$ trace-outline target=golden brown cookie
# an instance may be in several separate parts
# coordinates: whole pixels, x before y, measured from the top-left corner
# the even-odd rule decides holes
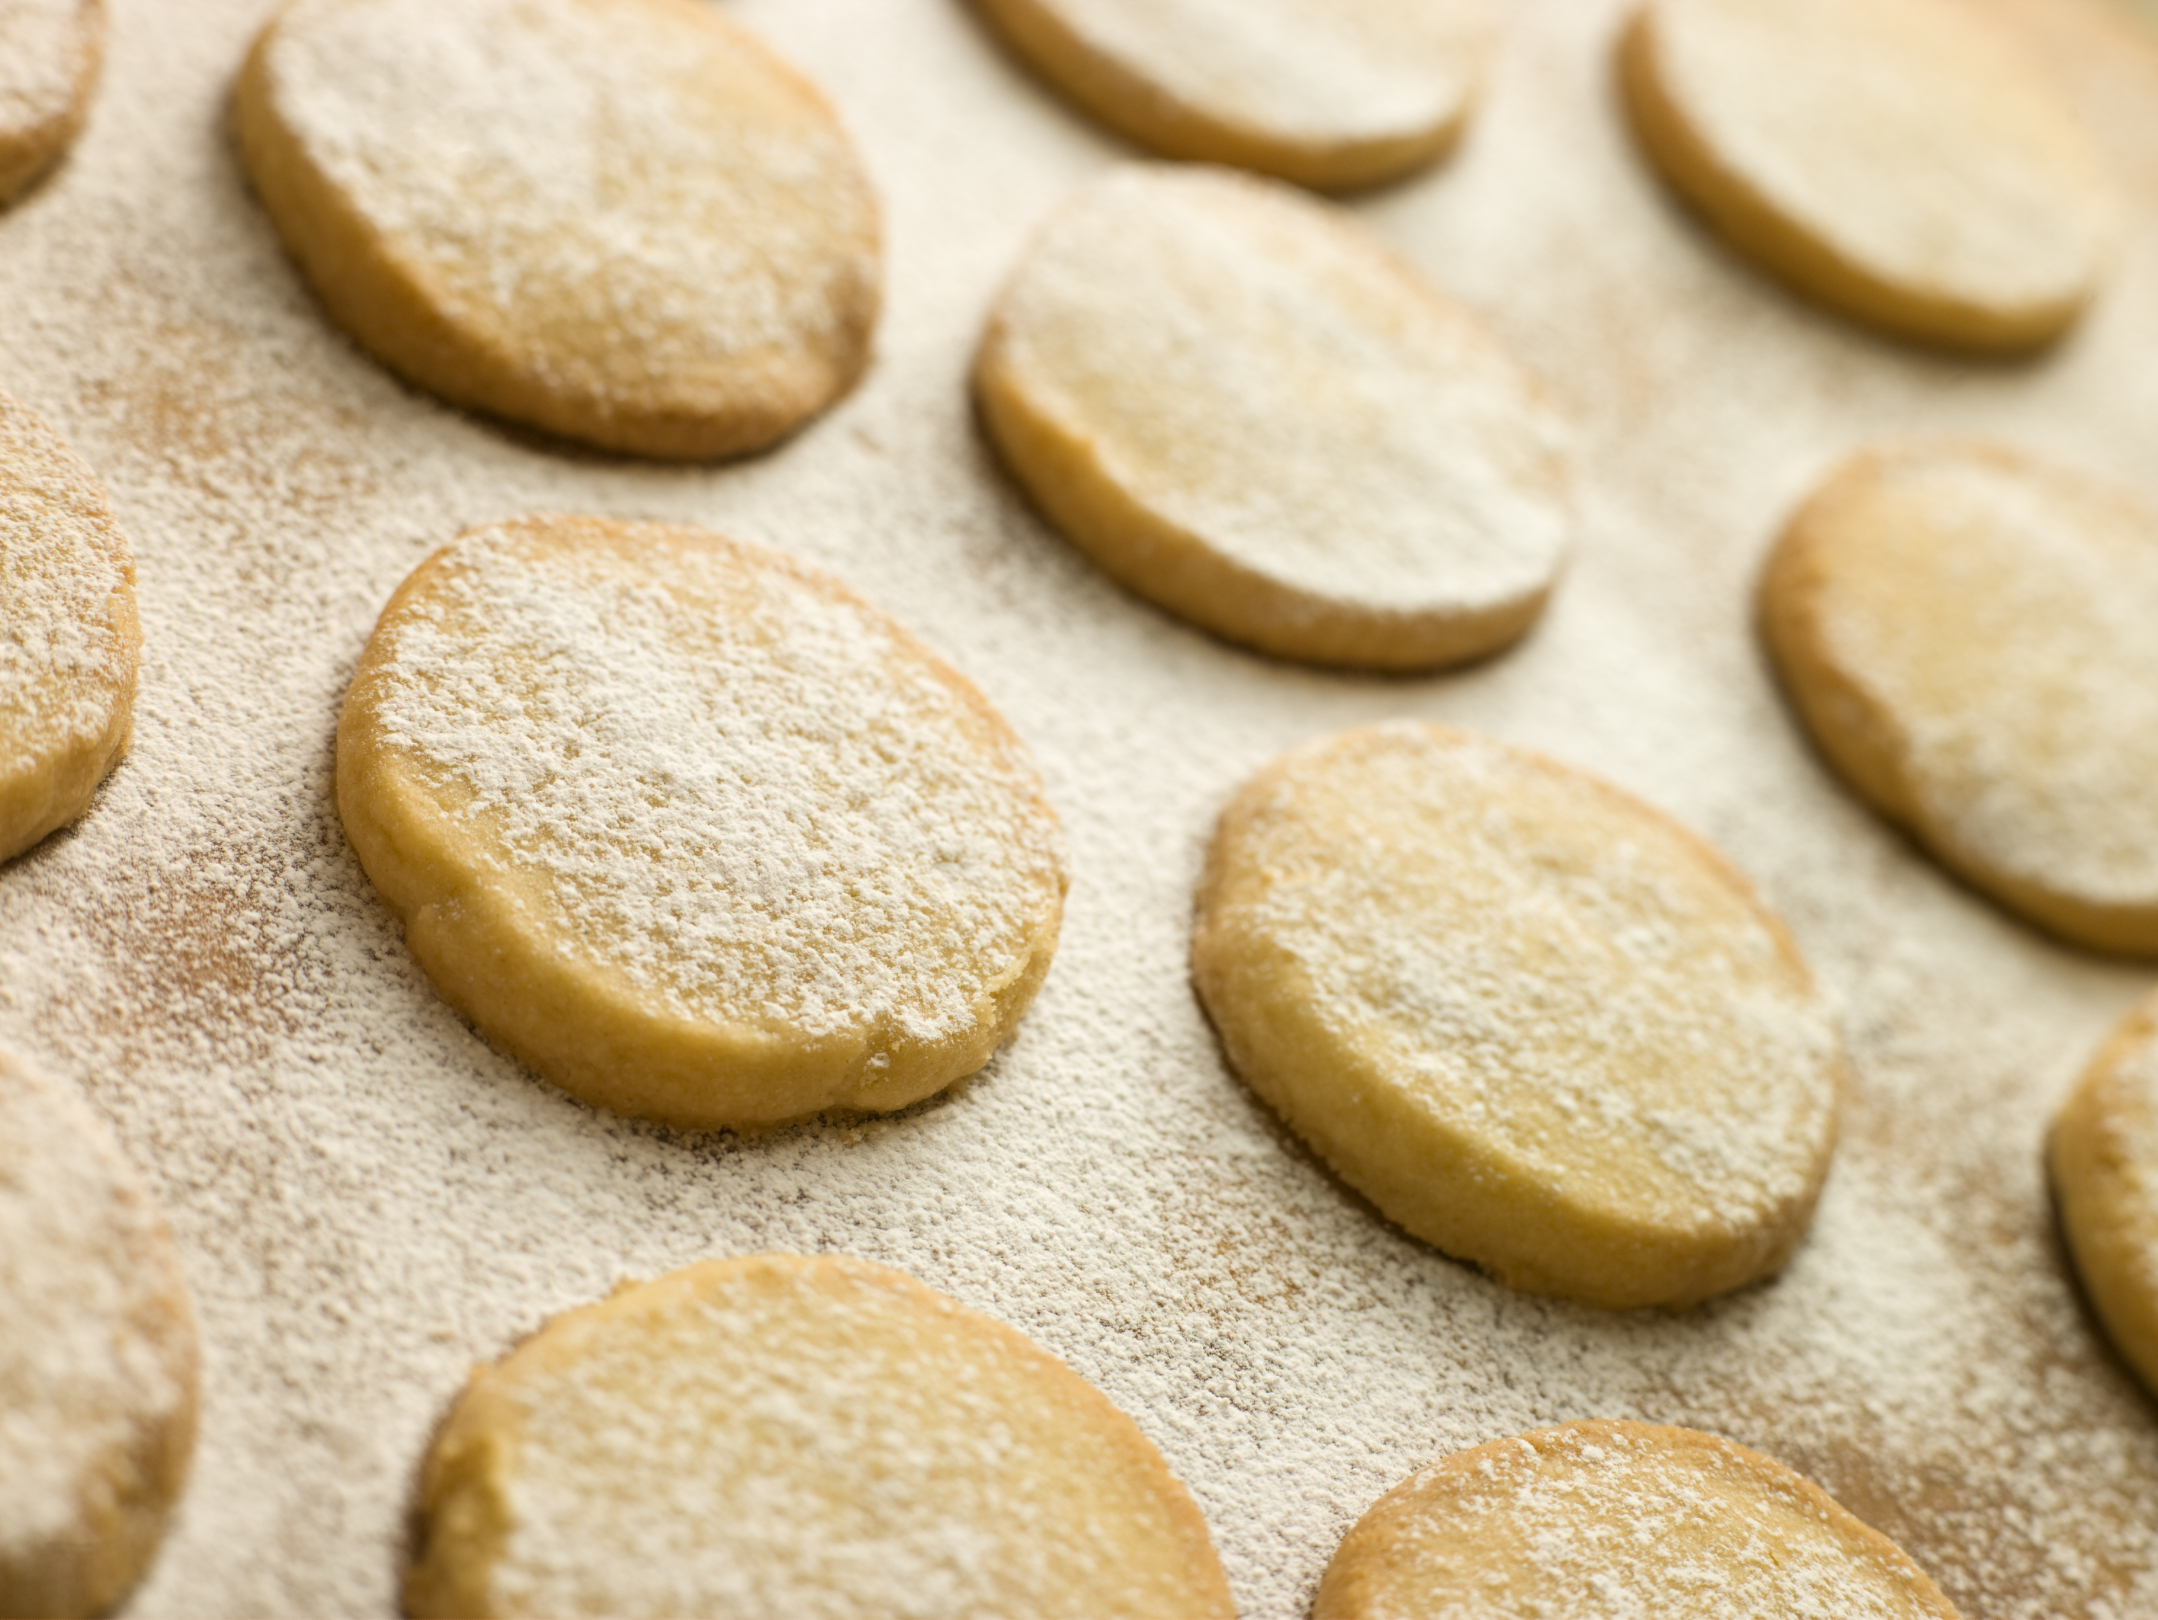
[[[1540,613],[1571,541],[1573,484],[1559,425],[1536,386],[1482,327],[1340,211],[1268,182],[1213,169],[1130,165],[1096,183],[1051,221],[999,299],[976,360],[975,385],[984,423],[1008,466],[1052,520],[1115,579],[1192,623],[1265,652],[1319,663],[1406,670],[1436,668],[1493,652],[1520,637]]]
[[[67,151],[81,128],[101,68],[106,24],[103,0],[0,0],[0,205],[12,201],[38,179]]]
[[[897,1272],[851,1259],[764,1255],[697,1265],[559,1317],[498,1364],[477,1371],[434,1443],[422,1478],[420,1541],[404,1594],[412,1616],[802,1617],[811,1620],[910,1614],[1086,1620],[1227,1620],[1232,1601],[1200,1513],[1147,1438],[1099,1392],[1026,1338]]]
[[[0,862],[16,855],[81,816],[129,742],[141,644],[131,552],[99,479],[37,415],[0,394]]]
[[[789,433],[850,388],[866,363],[880,296],[880,232],[874,198],[856,154],[824,97],[752,35],[700,0],[294,0],[261,35],[240,76],[234,101],[242,158],[279,232],[334,319],[393,370],[450,401],[615,450],[662,457],[708,457],[757,450]]]
[[[1247,167],[1322,190],[1352,189],[1394,179],[1434,161],[1452,145],[1474,110],[1496,25],[1488,0],[1206,0],[975,0],[1005,41],[1046,80],[1104,123],[1164,156]]]
[[[1686,1306],[1778,1270],[1805,1231],[1833,1150],[1844,1064],[1833,1020],[1787,935],[1740,875],[1699,839],[1653,809],[1584,773],[1461,731],[1400,721],[1343,733],[1289,752],[1243,787],[1220,819],[1200,888],[1192,957],[1195,982],[1234,1068],[1339,1174],[1408,1231],[1516,1288],[1609,1307]]]
[[[2101,281],[2113,228],[2114,199],[2094,149],[2023,48],[1957,0],[1645,0],[1623,38],[1620,70],[1634,126],[1656,168],[1736,247],[1803,292],[1838,310],[1901,336],[1977,350],[2018,350],[2052,339],[2077,318]]]
[[[1480,1446],[1414,1474],[1373,1506],[1343,1540],[1321,1581],[1312,1620],[1633,1620],[1731,1620],[1735,1617],[1832,1617],[1836,1620],[1956,1620],[1956,1610],[1908,1556],[1793,1470],[1727,1440],[1686,1429],[1610,1421],[1582,1421]]]
[[[1939,443],[1865,452],[1839,468],[1795,514],[1770,559],[1760,592],[1766,641],[1793,703],[1827,759],[1862,797],[1915,836],[1947,866],[2028,919],[2075,943],[2118,952],[2158,953],[2158,595],[2158,509],[2134,494],[1996,447]]]
[[[0,1056],[0,1616],[86,1616],[107,1613],[131,1591],[154,1556],[187,1472],[195,1428],[199,1354],[194,1319],[171,1239],[137,1177],[103,1124],[79,1099]]]
[[[388,605],[355,673],[338,728],[336,790],[344,826],[370,878],[406,925],[408,945],[446,999],[548,1079],[594,1105],[692,1127],[760,1127],[839,1107],[894,1110],[983,1065],[1032,1000],[1055,948],[1066,884],[1058,826],[1021,743],[976,690],[907,631],[825,573],[696,528],[549,516],[474,530],[415,570]]]

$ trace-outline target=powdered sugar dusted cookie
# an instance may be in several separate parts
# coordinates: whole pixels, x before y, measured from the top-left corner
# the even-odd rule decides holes
[[[888,1616],[1229,1617],[1233,1605],[1201,1516],[1148,1439],[1101,1394],[1020,1334],[888,1269],[849,1259],[769,1255],[702,1263],[558,1318],[497,1365],[477,1372],[435,1442],[422,1479],[422,1533],[405,1592],[413,1616],[549,1615],[804,1617]]]
[[[697,529],[581,518],[530,518],[472,532],[416,569],[386,608],[349,689],[337,737],[337,802],[353,846],[442,995],[554,1083],[599,1106],[694,1127],[767,1125],[831,1108],[897,1109],[983,1065],[1032,1000],[1054,952],[1065,886],[1059,830],[1020,742],[971,685],[889,618],[816,569]]]
[[[1371,186],[1432,162],[1453,144],[1474,108],[1496,28],[1489,0],[975,0],[979,8],[1026,61],[1079,105],[1128,137],[1167,156],[1231,164],[1327,190]]]
[[[1192,959],[1196,984],[1236,1072],[1349,1182],[1411,1233],[1521,1289],[1612,1307],[1688,1305],[1779,1269],[1804,1233],[1833,1150],[1844,1063],[1831,1017],[1783,929],[1715,851],[1663,815],[1593,778],[1527,753],[1447,728],[1402,722],[1354,730],[1291,751],[1245,785],[1222,816],[1201,883]]]
[[[1663,175],[1735,245],[1798,288],[1845,312],[1905,336],[1978,349],[2016,349],[2049,340],[2073,321],[2093,294],[2103,271],[2115,204],[2089,141],[2023,50],[1958,0],[1645,0],[1624,39],[1622,71],[1636,132]]]
[[[248,171],[280,233],[333,317],[395,371],[451,401],[617,450],[670,458],[754,451],[785,435],[848,389],[863,368],[881,295],[876,203],[851,145],[819,92],[712,4],[681,0],[295,0],[261,35],[236,87],[237,128]]]
[[[1326,1571],[1313,1610],[1314,1620],[1548,1620],[1655,1616],[1659,1620],[1728,1620],[1734,1616],[1834,1617],[1838,1620],[1956,1620],[1956,1612],[1932,1581],[1895,1545],[1785,1466],[1729,1441],[1695,1431],[1625,1422],[1583,1421],[1477,1447],[1411,1476],[1371,1508],[1345,1538]]]
[[[103,0],[0,0],[0,203],[11,201],[48,169],[71,145],[82,125],[101,65],[106,23]]]
[[[1886,448],[1858,456],[1835,472],[1795,515],[1771,558],[1761,589],[1766,638],[1793,702],[1828,759],[1860,794],[1969,881],[2065,939],[2106,950],[2158,953],[2158,538],[2158,510],[2138,496],[2001,449],[1955,444]]]
[[[1099,182],[1052,220],[1003,294],[982,342],[974,376],[984,422],[1009,466],[1059,528],[1123,584],[1198,625],[1267,652],[1324,663],[1400,669],[1433,668],[1494,651],[1518,638],[1539,614],[1570,542],[1571,480],[1558,426],[1533,384],[1481,327],[1340,212],[1273,184],[1216,170],[1130,165]]]
[[[186,1475],[195,1426],[199,1353],[194,1320],[170,1238],[144,1190],[101,1121],[83,1103],[9,1058],[0,1057],[0,1616],[102,1615],[123,1600],[150,1563]]]
[[[2099,1051],[2054,1123],[2048,1146],[2049,1167],[2062,1230],[2087,1294],[2117,1349],[2150,1389],[2158,1393],[2158,995],[2138,1006]]]
[[[131,552],[97,476],[33,412],[0,394],[0,861],[12,857],[81,816],[129,741],[141,643]]]

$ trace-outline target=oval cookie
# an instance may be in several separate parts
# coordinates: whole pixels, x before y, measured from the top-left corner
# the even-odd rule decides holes
[[[1663,815],[1589,776],[1460,731],[1402,721],[1350,731],[1292,751],[1247,783],[1221,817],[1200,888],[1192,957],[1195,983],[1235,1071],[1351,1184],[1408,1231],[1516,1288],[1608,1307],[1685,1306],[1777,1270],[1806,1228],[1834,1145],[1844,1059],[1830,1016],[1783,929],[1717,853]]]
[[[1262,651],[1326,664],[1424,670],[1490,653],[1520,637],[1540,612],[1570,543],[1571,477],[1557,424],[1532,383],[1480,326],[1340,212],[1269,183],[1216,170],[1131,165],[1098,182],[1050,223],[1000,298],[978,354],[974,380],[984,423],[1010,469],[1056,525],[1121,583],[1195,624]]]
[[[417,1617],[510,1615],[879,1617],[893,1614],[1226,1620],[1234,1610],[1202,1518],[1149,1440],[1098,1391],[1013,1329],[969,1311],[900,1273],[854,1260],[767,1255],[702,1263],[559,1317],[497,1365],[477,1371],[434,1443],[423,1474],[417,1558],[406,1580],[407,1612]]]
[[[12,857],[81,816],[129,741],[141,643],[132,555],[99,479],[33,411],[0,394],[0,862]]]
[[[1621,73],[1635,129],[1658,170],[1735,246],[1800,290],[1845,313],[1906,337],[1980,350],[2017,350],[2049,340],[2074,321],[2100,283],[2112,230],[2113,196],[2094,151],[2069,112],[2018,46],[1957,0],[1646,0],[1623,39]]]
[[[2077,944],[2121,952],[2156,953],[2158,949],[2158,509],[2131,494],[1996,448],[1969,444],[1887,448],[1858,456],[1834,473],[1795,515],[1772,555],[1761,586],[1765,637],[1787,691],[1822,752],[1855,790],[1960,875],[2032,921]]]
[[[560,517],[525,519],[472,532],[416,569],[385,609],[348,692],[337,735],[336,799],[351,842],[439,991],[487,1033],[564,1089],[599,1106],[692,1127],[769,1125],[830,1108],[897,1109],[983,1065],[1034,996],[1054,951],[1065,886],[1059,831],[1021,744],[974,688],[898,625],[824,573],[695,528]]]
[[[1691,1430],[1612,1421],[1582,1421],[1480,1446],[1412,1475],[1373,1506],[1343,1540],[1321,1581],[1312,1620],[1368,1620],[1413,1615],[1422,1620],[1588,1620],[1592,1617],[1655,1616],[1659,1620],[1729,1620],[1736,1616],[1832,1617],[1836,1620],[1956,1620],[1956,1612],[1932,1581],[1901,1550],[1791,1469],[1729,1441]]]
[[[1491,50],[1495,21],[1488,0],[1244,0],[1226,7],[1209,0],[976,0],[977,6],[1020,57],[1079,106],[1121,133],[1164,156],[1235,165],[1324,190],[1357,188],[1399,177],[1433,161],[1453,145],[1473,110]]]
[[[106,21],[103,0],[9,0],[0,7],[0,205],[12,201],[49,169],[69,148],[81,128],[101,68]]]
[[[880,298],[877,207],[858,159],[831,110],[814,88],[715,6],[689,0],[295,0],[261,35],[236,85],[236,127],[249,176],[283,239],[334,319],[395,372],[452,402],[612,449],[660,457],[711,457],[760,449],[788,433],[848,389],[864,367]]]
[[[2062,1231],[2085,1291],[2116,1348],[2149,1389],[2158,1393],[2158,996],[2137,1006],[2099,1051],[2054,1122],[2048,1144],[2048,1163]]]
[[[171,1240],[141,1184],[103,1124],[80,1100],[0,1056],[0,1616],[87,1616],[107,1613],[132,1590],[154,1556],[187,1472],[195,1428],[199,1354],[194,1319]]]

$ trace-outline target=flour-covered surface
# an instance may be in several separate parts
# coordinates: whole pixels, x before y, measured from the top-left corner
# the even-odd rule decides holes
[[[2039,1165],[2053,1105],[2153,972],[2061,949],[1961,889],[1842,792],[1776,697],[1751,622],[1759,560],[1790,507],[1857,444],[1890,433],[1994,434],[2158,494],[2158,55],[2078,0],[1987,0],[2030,23],[2099,132],[2134,207],[2106,295],[2064,346],[2027,365],[1965,365],[1888,345],[1788,299],[1685,218],[1636,157],[1612,93],[1610,0],[1525,0],[1513,9],[1483,115],[1446,166],[1354,207],[1554,386],[1577,421],[1585,486],[1580,550],[1540,629],[1512,654],[1462,675],[1394,683],[1303,671],[1223,647],[1124,596],[1030,515],[975,439],[964,382],[978,323],[1032,230],[1078,187],[1126,154],[1016,70],[956,0],[760,0],[732,5],[833,95],[883,195],[891,249],[888,317],[864,388],[777,455],[733,467],[667,468],[588,457],[465,418],[401,387],[324,322],[242,185],[224,130],[225,87],[270,7],[255,0],[121,0],[99,102],[69,163],[0,222],[0,384],[47,417],[104,478],[136,553],[146,646],[134,748],[85,821],[0,872],[0,1040],[88,1093],[156,1189],[184,1253],[206,1341],[197,1471],[135,1615],[389,1612],[418,1458],[469,1366],[623,1278],[755,1249],[841,1250],[906,1270],[1052,1348],[1135,1418],[1199,1499],[1248,1614],[1299,1615],[1340,1534],[1386,1487],[1453,1450],[1578,1415],[1629,1417],[1714,1429],[1796,1467],[1906,1547],[1971,1617],[2136,1616],[2158,1607],[2158,1413],[2094,1335],[2062,1266]],[[742,1139],[679,1137],[587,1112],[494,1053],[434,997],[346,845],[330,805],[331,738],[345,680],[394,585],[463,527],[538,509],[697,521],[833,570],[972,676],[1026,742],[1068,833],[1074,882],[1057,963],[1017,1037],[978,1079],[906,1115]],[[1761,886],[1840,1007],[1857,1075],[1845,1136],[1809,1241],[1780,1280],[1684,1316],[1612,1316],[1510,1294],[1390,1229],[1295,1146],[1226,1072],[1185,976],[1191,895],[1214,816],[1245,777],[1292,744],[1391,715],[1477,727],[1604,775],[1703,832]]]

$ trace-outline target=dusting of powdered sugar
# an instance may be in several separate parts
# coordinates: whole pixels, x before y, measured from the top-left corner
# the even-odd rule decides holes
[[[8,0],[0,6],[0,135],[13,136],[65,118],[83,80],[88,57],[96,49],[98,0]]]

